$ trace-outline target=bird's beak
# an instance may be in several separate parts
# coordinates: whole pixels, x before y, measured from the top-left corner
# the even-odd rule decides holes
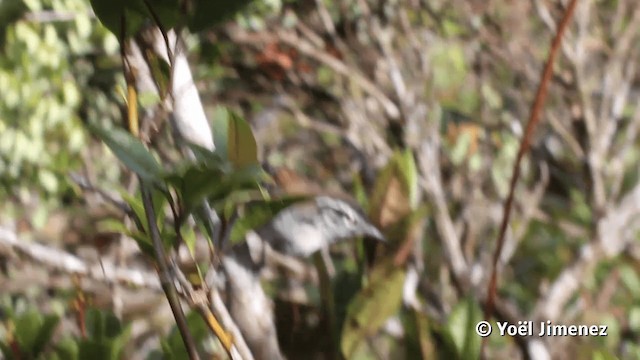
[[[378,228],[373,225],[369,224],[367,224],[365,231],[365,236],[382,242],[384,243],[388,242],[386,238]]]

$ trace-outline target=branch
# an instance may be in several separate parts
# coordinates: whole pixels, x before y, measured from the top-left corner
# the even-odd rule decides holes
[[[460,245],[460,241],[448,209],[442,183],[439,164],[439,136],[436,129],[432,129],[431,139],[428,141],[424,141],[419,151],[419,166],[422,173],[423,179],[422,185],[434,204],[435,210],[435,221],[437,230],[443,243],[447,261],[457,281],[465,278],[468,271],[468,265],[465,259]]]
[[[332,56],[325,51],[319,50],[307,41],[299,37],[295,34],[289,31],[281,31],[276,31],[276,35],[270,35],[265,33],[255,34],[249,34],[243,31],[236,31],[230,32],[230,36],[233,41],[239,43],[252,43],[282,42],[294,48],[304,54],[327,66],[337,73],[347,78],[352,81],[378,101],[383,108],[387,116],[392,119],[398,119],[400,115],[400,111],[394,102],[385,95],[377,86],[364,76],[356,69],[350,67],[342,61]]]
[[[592,241],[582,246],[578,258],[558,276],[545,295],[537,304],[534,313],[539,319],[557,319],[572,296],[580,287],[584,279],[592,278],[591,274],[595,266],[602,260],[612,258],[621,254],[627,245],[640,229],[640,223],[637,219],[640,214],[640,184],[637,184],[633,190],[624,197],[617,207],[609,209],[606,215],[597,224],[597,235]]]
[[[156,274],[140,270],[135,270],[119,267],[110,262],[102,262],[102,267],[100,264],[90,265],[80,258],[64,251],[36,243],[26,241],[23,239],[19,239],[16,233],[8,228],[0,227],[0,246],[4,246],[17,251],[31,259],[37,263],[42,264],[47,267],[63,271],[67,273],[83,275],[95,280],[110,283],[119,283],[159,290],[161,289],[160,284],[157,278]]]
[[[534,131],[539,123],[540,115],[547,93],[547,88],[553,72],[553,66],[556,55],[562,41],[562,37],[571,19],[577,3],[577,0],[571,0],[560,23],[556,34],[553,40],[548,58],[543,71],[542,76],[530,114],[526,129],[519,148],[514,166],[514,170],[512,176],[509,187],[509,192],[504,207],[504,213],[497,240],[496,247],[493,257],[492,271],[489,283],[487,296],[488,297],[484,315],[485,319],[489,319],[493,310],[493,304],[496,296],[497,288],[497,268],[503,246],[507,228],[509,223],[515,192],[515,187],[520,175],[520,165],[525,154],[528,152]]]
[[[187,321],[180,303],[180,300],[172,278],[172,274],[169,268],[163,244],[156,221],[156,216],[152,200],[151,192],[147,185],[140,179],[140,186],[145,213],[150,235],[155,253],[155,261],[157,265],[157,271],[162,288],[166,296],[174,316],[177,325],[190,359],[198,360],[199,358],[194,340],[188,327]]]

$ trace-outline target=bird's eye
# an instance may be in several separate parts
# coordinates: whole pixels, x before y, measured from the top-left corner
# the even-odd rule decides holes
[[[349,224],[355,224],[356,220],[356,219],[353,213],[346,211],[342,211],[341,214],[342,218]]]
[[[331,216],[336,223],[343,223],[349,225],[353,225],[356,221],[356,220],[354,216],[351,212],[345,211],[341,209],[334,209],[336,208],[330,210],[332,211],[330,213],[333,215]]]

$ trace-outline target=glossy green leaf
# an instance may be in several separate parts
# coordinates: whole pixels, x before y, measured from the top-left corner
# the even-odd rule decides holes
[[[101,139],[111,150],[122,163],[137,174],[144,180],[152,182],[160,179],[162,172],[162,168],[156,159],[140,140],[136,138],[129,133],[119,128],[105,129],[89,124],[90,131]]]
[[[402,302],[402,289],[406,273],[403,268],[398,268],[391,262],[378,263],[371,275],[369,284],[359,292],[349,305],[341,340],[341,349],[345,358],[349,359],[361,345],[366,343],[367,338],[376,334],[383,324],[400,309]]]
[[[249,166],[258,164],[257,144],[250,126],[246,120],[237,114],[230,113],[228,125],[227,149],[229,161],[237,168],[243,168]]]

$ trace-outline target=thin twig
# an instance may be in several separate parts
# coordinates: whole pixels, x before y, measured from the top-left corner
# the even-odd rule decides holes
[[[515,187],[520,175],[520,166],[523,158],[530,146],[534,131],[539,122],[539,117],[547,92],[547,88],[553,72],[553,67],[554,61],[562,40],[562,37],[574,12],[577,2],[576,0],[571,0],[568,6],[563,18],[558,26],[558,30],[553,40],[548,58],[544,68],[540,84],[533,104],[531,108],[530,117],[515,161],[513,174],[510,182],[509,191],[504,207],[504,213],[493,257],[492,270],[487,293],[487,299],[484,316],[487,321],[490,318],[493,310],[493,305],[496,297],[497,283],[497,269],[511,213],[515,191]],[[487,342],[483,340],[483,345]]]
[[[172,280],[171,272],[167,263],[167,258],[165,253],[163,244],[156,221],[156,216],[151,194],[151,192],[147,185],[140,179],[142,198],[151,238],[155,254],[158,274],[162,288],[165,293],[173,314],[176,321],[176,325],[181,335],[190,359],[199,359],[195,343],[188,326],[175,285]]]

